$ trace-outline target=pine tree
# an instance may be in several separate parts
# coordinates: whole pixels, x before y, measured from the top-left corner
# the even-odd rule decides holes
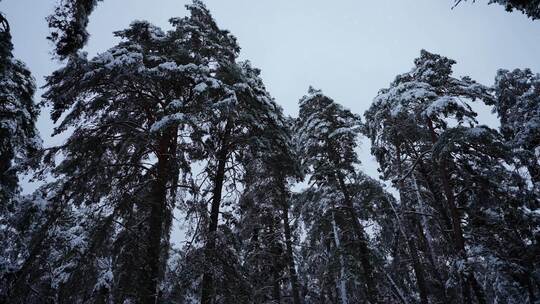
[[[0,201],[8,202],[19,192],[17,173],[26,167],[39,150],[41,143],[35,124],[40,109],[33,103],[33,96],[35,92],[35,81],[24,63],[14,58],[9,23],[1,13],[0,16],[0,142]]]
[[[517,157],[523,166],[527,167],[530,176],[534,184],[540,187],[540,157],[537,151],[540,144],[540,75],[534,74],[528,69],[521,70],[517,69],[510,72],[506,70],[498,70],[494,87],[496,99],[493,103],[495,111],[500,118],[501,126],[501,131],[509,145],[513,148]]]
[[[282,285],[285,269],[285,250],[283,234],[280,228],[280,216],[274,192],[277,190],[272,183],[271,179],[265,176],[261,176],[263,172],[267,172],[259,160],[251,160],[245,175],[245,189],[239,202],[240,212],[239,227],[241,238],[245,243],[245,253],[244,258],[253,292],[253,301],[259,303],[269,302],[276,303],[281,303],[282,293]]]
[[[39,112],[39,108],[32,99],[35,92],[35,81],[27,67],[20,61],[14,58],[9,24],[4,15],[0,12],[0,211],[0,224],[2,228],[0,234],[0,286],[0,300],[5,296],[9,296],[14,280],[13,276],[20,268],[20,254],[27,245],[25,238],[27,234],[25,229],[30,223],[34,209],[31,202],[27,201],[20,195],[19,174],[25,172],[34,166],[41,147],[41,140],[35,125]]]
[[[349,303],[349,299],[352,295],[352,288],[349,288],[351,275],[349,269],[351,265],[350,254],[343,245],[343,237],[345,229],[338,227],[338,221],[341,227],[345,226],[346,218],[342,210],[336,208],[334,201],[341,199],[332,188],[322,187],[317,187],[302,192],[296,199],[296,205],[301,206],[301,217],[305,226],[307,235],[302,244],[301,274],[304,278],[303,284],[306,290],[306,303],[337,303]]]
[[[181,303],[224,304],[251,303],[323,304],[376,303],[537,303],[540,298],[539,262],[540,200],[540,77],[527,69],[499,70],[492,89],[453,73],[454,60],[422,50],[411,71],[397,76],[388,88],[380,90],[362,122],[361,118],[312,87],[300,101],[299,118],[287,118],[264,85],[259,70],[248,61],[239,61],[240,48],[233,34],[220,28],[202,1],[195,0],[187,7],[189,16],[170,19],[171,30],[165,31],[143,20],[115,33],[120,42],[92,58],[80,51],[88,40],[88,18],[101,0],[58,0],[54,13],[47,18],[56,54],[66,65],[47,77],[43,104],[34,105],[35,82],[25,65],[14,58],[9,23],[0,15],[0,303]],[[400,200],[396,200],[380,182],[362,173],[357,152],[359,134],[369,137],[382,180],[391,183]],[[43,149],[35,126],[40,106],[48,106],[56,126],[54,134],[68,137],[62,145]],[[479,124],[470,102],[480,101],[493,107],[501,122],[499,131]],[[534,20],[540,18],[537,1],[490,0],[512,10],[520,10]],[[30,172],[43,183],[34,193],[22,196],[18,176]],[[187,241],[174,247],[171,232],[177,214],[182,214]],[[292,190],[305,180],[305,188],[297,192]]]
[[[199,10],[192,8],[192,16],[171,21],[176,28],[168,34],[146,22],[134,22],[129,29],[115,33],[124,41],[90,61],[82,54],[70,57],[66,67],[56,72],[47,79],[48,90],[43,96],[53,108],[51,116],[55,120],[63,119],[55,131],[56,135],[72,127],[73,131],[65,145],[52,149],[47,157],[57,179],[64,181],[63,199],[78,206],[106,201],[127,231],[138,234],[133,251],[126,258],[137,255],[140,261],[136,292],[137,302],[155,303],[162,264],[161,244],[168,239],[171,218],[179,186],[190,170],[185,158],[189,148],[187,138],[194,136],[190,141],[197,141],[197,118],[204,103],[202,88],[217,85],[210,64],[218,54],[211,52],[216,38],[203,39],[210,44],[201,46],[197,40],[202,39],[196,27],[201,23]],[[59,165],[54,165],[54,155],[60,152],[65,156]],[[203,47],[209,49],[207,53],[200,52]],[[119,250],[123,255],[129,247]]]
[[[425,157],[430,155],[439,138],[449,127],[450,119],[460,124],[474,124],[476,114],[464,100],[469,99],[478,99],[491,100],[488,89],[466,77],[458,79],[451,76],[454,61],[422,50],[420,58],[415,60],[415,67],[411,72],[397,76],[389,89],[381,90],[370,110],[366,111],[366,133],[372,141],[372,152],[377,158],[385,177],[395,182],[400,192],[401,203],[414,209],[415,206],[409,205],[416,199],[408,193],[414,193],[411,186],[416,182],[412,178],[416,169],[426,177],[426,182],[432,182],[428,175],[436,175],[435,185],[440,185],[443,193],[433,193],[434,196],[443,197],[446,204],[434,208],[440,211],[443,218],[449,217],[453,240],[454,254],[462,258],[466,257],[464,234],[461,224],[461,215],[456,200],[456,193],[451,182],[450,159],[437,159],[432,165],[426,164]],[[413,257],[413,262],[419,264],[414,267],[420,270],[421,264],[420,257],[414,259],[416,243],[419,239],[409,241],[410,253]],[[469,284],[476,281],[474,275],[464,278],[463,297],[468,297]],[[420,271],[416,271],[419,289],[422,281]],[[430,167],[435,171],[428,174],[425,170]],[[410,226],[415,226],[415,219],[411,218]],[[446,214],[445,208],[451,212]],[[442,285],[443,280],[439,279]]]
[[[497,4],[501,5],[505,7],[506,11],[511,12],[515,10],[521,11],[523,13],[533,20],[540,19],[540,1],[536,0],[522,1],[524,0],[491,0],[487,3],[492,4]],[[455,7],[464,0],[455,0]],[[472,1],[475,2],[475,0]]]
[[[377,158],[385,179],[393,180],[400,192],[401,202],[415,213],[420,212],[421,217],[412,217],[410,227],[417,227],[403,234],[416,235],[416,244],[424,244],[422,264],[431,265],[434,276],[431,280],[440,282],[440,293],[433,293],[432,297],[453,296],[457,290],[461,290],[460,301],[486,303],[497,297],[502,298],[503,294],[487,290],[490,284],[480,285],[480,277],[486,275],[488,267],[476,256],[509,256],[488,244],[495,244],[503,237],[499,231],[502,227],[515,227],[518,218],[528,218],[528,224],[520,229],[524,237],[536,222],[529,212],[520,211],[536,209],[532,193],[525,188],[522,178],[509,170],[515,163],[497,131],[477,125],[474,112],[467,102],[480,99],[487,103],[493,103],[494,99],[487,88],[466,77],[458,79],[451,76],[454,61],[422,50],[421,57],[415,60],[415,67],[411,72],[398,76],[389,89],[381,90],[373,105],[365,114],[366,122],[364,130],[372,142],[372,152]],[[513,243],[523,252],[533,252],[536,245],[531,238],[531,247],[520,245],[515,236],[504,235],[508,242]],[[441,221],[437,229],[430,228],[435,222],[427,220],[423,214],[427,209],[437,213]],[[528,273],[517,280],[525,288],[530,284]],[[452,230],[450,240],[445,233],[433,236],[433,232]],[[501,280],[508,280],[508,276],[500,269]],[[437,251],[448,257],[436,260]],[[445,268],[446,259],[453,265],[449,270]],[[448,239],[450,247],[444,246],[444,239]],[[507,206],[495,204],[506,200]],[[494,209],[488,211],[487,201]],[[498,263],[504,264],[509,261],[502,259]],[[519,263],[526,263],[527,257]]]
[[[534,210],[538,210],[538,197],[526,186],[526,180],[515,170],[507,169],[514,165],[511,150],[505,144],[502,136],[496,131],[483,126],[471,128],[457,127],[446,131],[434,148],[434,157],[453,159],[454,170],[459,173],[454,180],[454,188],[462,194],[457,199],[467,218],[465,232],[470,240],[471,266],[477,272],[482,274],[484,281],[490,281],[482,287],[487,290],[485,297],[488,303],[498,299],[503,299],[508,303],[534,303],[538,297],[534,274],[538,269],[533,257],[538,251],[538,245],[532,232],[538,229],[539,219]],[[485,259],[474,257],[481,256]]]
[[[301,245],[300,276],[304,287],[305,303],[369,303],[369,297],[366,293],[363,284],[364,276],[359,253],[362,247],[356,240],[354,232],[346,206],[339,203],[343,198],[341,194],[332,187],[313,185],[295,196],[295,204],[305,229],[306,236]],[[377,272],[376,275],[380,301],[384,303],[406,301],[405,296],[390,275],[384,275],[388,262],[384,258],[389,255],[383,247],[391,242],[386,238],[384,230],[393,230],[396,226],[393,216],[389,219],[383,220],[394,201],[392,196],[384,190],[382,186],[374,180],[361,173],[349,176],[349,186],[354,206],[362,220],[374,228],[373,235],[369,240],[372,251],[372,263]]]
[[[206,232],[205,249],[209,267],[215,264],[216,256],[216,239],[219,233],[218,228],[219,216],[224,187],[233,190],[240,186],[236,181],[242,167],[241,160],[246,156],[244,151],[248,149],[257,153],[270,149],[272,142],[266,133],[286,124],[281,109],[277,106],[264,87],[259,76],[260,71],[251,67],[248,61],[227,66],[217,74],[224,79],[224,89],[222,95],[218,95],[208,107],[210,110],[204,124],[206,129],[205,139],[202,149],[204,153],[200,156],[207,160],[207,165],[204,170],[209,179],[208,191],[211,195],[210,217],[208,221],[208,228]],[[210,303],[211,299],[215,296],[213,278],[213,274],[208,271],[203,275],[202,288],[202,303]]]
[[[243,214],[240,223],[244,235],[242,239],[249,240],[247,247],[249,255],[245,258],[249,268],[257,269],[260,271],[250,271],[253,275],[251,281],[258,283],[253,286],[254,290],[262,292],[263,297],[255,297],[253,301],[260,302],[271,299],[276,303],[280,303],[283,298],[286,303],[288,298],[292,299],[292,304],[301,304],[301,299],[293,245],[294,227],[291,227],[289,215],[291,207],[290,181],[294,181],[300,174],[292,144],[290,122],[265,129],[265,136],[269,141],[268,150],[260,151],[255,150],[253,155],[247,158],[244,188],[241,203]],[[271,295],[268,286],[273,286]]]
[[[51,30],[51,34],[47,38],[55,44],[55,52],[61,59],[65,59],[70,56],[74,55],[85,45],[89,38],[89,34],[86,29],[89,22],[89,17],[97,5],[100,0],[58,0],[54,13],[47,17],[48,26]]]
[[[364,229],[359,221],[358,213],[355,207],[351,193],[351,186],[347,182],[355,173],[355,166],[360,163],[354,149],[357,145],[356,141],[359,130],[360,118],[325,96],[320,91],[310,88],[307,95],[300,100],[300,112],[296,128],[298,149],[302,160],[302,165],[310,171],[310,181],[319,187],[329,189],[334,189],[339,198],[335,203],[344,210],[355,237],[355,242],[358,246],[360,262],[362,266],[363,278],[362,282],[365,286],[365,295],[370,303],[378,302],[378,292],[375,282],[375,270],[372,259],[372,255]],[[336,245],[337,246],[337,235],[335,235]]]

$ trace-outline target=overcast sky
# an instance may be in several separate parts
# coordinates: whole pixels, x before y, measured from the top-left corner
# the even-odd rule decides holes
[[[486,5],[487,0],[463,4],[452,10],[453,0],[325,0],[207,0],[206,3],[220,27],[230,30],[237,38],[242,49],[241,58],[249,60],[262,71],[262,76],[268,89],[287,114],[296,116],[298,99],[306,93],[308,86],[312,85],[360,115],[367,109],[378,90],[388,85],[397,74],[409,71],[421,48],[458,60],[454,73],[459,76],[468,75],[483,84],[491,85],[497,68],[510,69],[528,67],[540,73],[540,21],[531,21],[519,12],[508,13],[499,5]],[[11,25],[16,57],[24,61],[32,71],[39,86],[44,85],[43,77],[51,73],[60,63],[51,60],[51,46],[45,38],[48,33],[45,18],[53,9],[54,0],[3,0],[0,5]],[[91,16],[89,30],[91,37],[86,49],[91,56],[110,48],[116,41],[111,32],[127,27],[132,20],[145,19],[168,30],[168,18],[187,14],[184,6],[188,0],[104,0]],[[52,126],[47,111],[43,111],[39,123],[40,131],[47,145],[60,143],[63,139],[49,138]],[[365,171],[373,176],[377,176],[375,163],[364,140],[361,149],[361,157]],[[479,107],[481,120],[492,125],[496,122],[486,108]],[[36,102],[41,99],[38,91]],[[26,191],[33,187],[26,186]]]

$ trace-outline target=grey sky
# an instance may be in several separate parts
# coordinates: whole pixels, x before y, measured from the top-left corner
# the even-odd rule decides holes
[[[306,92],[309,85],[322,89],[325,93],[355,112],[362,114],[368,107],[379,89],[387,86],[397,74],[408,71],[422,48],[457,60],[456,75],[467,75],[484,84],[491,85],[497,68],[529,67],[540,73],[540,21],[533,22],[520,13],[508,13],[499,5],[486,6],[485,1],[464,4],[451,11],[452,0],[380,0],[370,1],[348,0],[206,0],[207,5],[220,26],[229,30],[237,37],[242,48],[242,59],[249,59],[256,66],[262,69],[262,75],[268,89],[287,114],[297,115],[297,100]],[[4,12],[11,24],[16,56],[26,62],[41,86],[45,77],[60,65],[50,59],[51,46],[45,38],[48,32],[44,18],[52,11],[55,0],[5,0],[0,3],[0,10]],[[91,17],[89,29],[91,37],[86,49],[91,56],[110,47],[115,43],[112,32],[126,27],[133,19],[145,19],[165,29],[169,28],[167,21],[170,17],[185,15],[184,0],[104,0]],[[47,145],[58,143],[63,139],[49,139],[52,125],[45,110],[38,124]],[[376,177],[376,166],[367,144],[363,143],[361,155],[365,170]],[[494,121],[485,108],[479,107],[482,120],[490,124]]]

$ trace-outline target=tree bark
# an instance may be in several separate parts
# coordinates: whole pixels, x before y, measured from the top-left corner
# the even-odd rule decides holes
[[[216,239],[216,233],[218,224],[220,207],[222,192],[225,176],[227,158],[229,153],[228,145],[229,129],[230,127],[228,122],[227,124],[224,137],[222,141],[221,147],[217,154],[217,169],[214,178],[214,185],[212,195],[210,218],[208,233],[205,249],[206,264],[214,260],[213,257],[215,253]],[[211,304],[213,301],[214,288],[213,279],[213,271],[207,269],[203,275],[201,293],[201,304]]]
[[[4,150],[0,150],[0,184],[5,191],[1,191],[0,193],[1,207],[5,207],[10,198],[11,199],[15,190],[17,186],[17,181],[16,177],[14,173],[9,171],[12,167],[12,160],[14,156],[13,150],[8,148]],[[4,133],[0,135],[4,138]]]
[[[386,271],[385,273],[385,277],[386,275],[387,279],[394,290],[394,292],[402,304],[408,304],[408,302],[405,297],[402,290],[399,287],[392,278]]]
[[[360,223],[351,198],[348,191],[343,177],[341,172],[337,172],[336,175],[342,192],[344,196],[346,208],[359,244],[360,260],[364,272],[367,294],[367,300],[371,303],[378,303],[378,293],[374,283],[374,268],[370,261],[371,252],[370,252],[364,230]]]
[[[434,248],[433,242],[433,238],[431,234],[427,216],[426,213],[428,212],[427,207],[421,195],[416,177],[413,173],[412,175],[415,191],[422,215],[421,216],[420,235],[424,238],[426,243],[429,260],[433,268],[435,276],[438,281],[440,288],[441,292],[440,296],[444,302],[448,302],[446,293],[445,282],[440,273],[436,260],[436,254]]]
[[[277,262],[277,257],[274,253],[273,256],[273,264],[272,268],[273,276],[273,285],[272,283],[273,289],[273,299],[275,304],[280,304],[281,302],[281,294],[280,281],[281,279],[279,274],[279,270],[277,266],[278,260]]]
[[[288,270],[290,278],[293,298],[293,304],[301,304],[298,279],[295,264],[293,250],[291,229],[289,223],[289,217],[288,215],[289,211],[289,207],[288,200],[285,194],[285,189],[282,189],[283,193],[282,212],[282,217],[284,229],[286,248]]]
[[[332,211],[332,223],[334,239],[335,244],[339,255],[340,267],[340,276],[338,280],[337,287],[340,295],[341,303],[344,304],[348,304],[348,296],[346,286],[345,260],[341,251],[341,244],[339,236],[339,233],[335,219],[334,211]]]
[[[454,236],[454,243],[457,256],[465,261],[467,259],[467,255],[465,247],[465,240],[463,235],[463,231],[461,227],[461,217],[458,209],[453,191],[450,184],[450,176],[446,159],[441,159],[438,163],[440,176],[446,201],[450,210],[450,214],[452,223],[452,228]],[[462,278],[464,282],[463,286],[464,298],[470,297],[470,292],[469,288],[472,287],[475,295],[480,304],[485,304],[485,296],[481,285],[477,281],[474,274],[466,275],[461,274]],[[435,145],[437,141],[437,135],[432,124],[431,119],[427,121],[433,144]]]
[[[414,234],[411,229],[407,229],[408,233],[404,235],[412,262],[413,269],[416,277],[416,284],[418,288],[420,299],[421,304],[428,304],[428,293],[426,284],[425,279],[425,273],[419,257],[418,250]],[[401,152],[400,145],[397,143],[395,144],[397,157],[396,157],[399,180],[398,181],[398,189],[402,206],[406,206],[408,201],[404,194],[405,186],[403,178],[403,173],[401,157]],[[407,227],[411,227],[410,222],[414,220],[412,217],[415,215],[409,215],[407,220],[408,224]]]
[[[540,167],[537,163],[533,164],[527,165],[527,168],[533,184],[534,185],[538,187],[540,187]]]
[[[148,238],[147,250],[145,260],[145,268],[147,272],[144,276],[144,281],[142,285],[144,289],[143,299],[139,302],[147,304],[154,304],[158,302],[158,291],[161,263],[161,242],[163,234],[163,227],[165,219],[167,204],[167,184],[172,176],[170,168],[171,164],[171,157],[175,152],[175,148],[171,146],[171,142],[176,136],[177,129],[174,128],[165,132],[165,133],[158,143],[156,179],[149,197],[150,208]]]

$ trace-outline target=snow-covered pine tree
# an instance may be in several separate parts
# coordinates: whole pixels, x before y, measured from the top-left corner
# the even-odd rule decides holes
[[[86,29],[89,22],[89,16],[95,8],[100,0],[58,0],[53,14],[49,15],[47,18],[48,25],[51,30],[50,36],[46,37],[55,44],[55,52],[62,60],[72,55],[76,55],[78,51],[85,45],[89,38],[89,34]]]
[[[514,154],[520,161],[522,166],[527,168],[532,181],[540,192],[540,78],[540,74],[535,74],[529,69],[516,69],[512,71],[504,70],[498,70],[494,86],[496,98],[493,103],[495,111],[499,117],[501,124],[500,129],[509,145],[514,149]]]
[[[448,129],[440,138],[433,151],[435,159],[445,158],[451,160],[453,167],[453,184],[456,192],[461,193],[456,199],[463,210],[465,221],[464,229],[470,254],[466,271],[478,273],[485,291],[486,303],[493,303],[497,299],[506,303],[535,303],[538,298],[537,280],[535,274],[539,269],[534,257],[538,251],[538,244],[535,240],[534,231],[538,231],[540,222],[538,198],[527,186],[526,181],[517,170],[508,168],[515,167],[512,151],[505,143],[502,136],[496,131],[483,126],[478,126],[473,128],[459,127]]]
[[[304,303],[370,303],[363,286],[364,274],[359,257],[360,246],[356,240],[354,231],[346,206],[339,202],[343,200],[342,194],[333,187],[312,185],[308,188],[295,196],[295,207],[300,216],[306,235],[301,244],[300,274],[305,296]],[[355,209],[362,220],[370,225],[373,238],[369,240],[375,242],[372,251],[372,258],[373,266],[377,272],[376,276],[380,302],[384,303],[391,302],[407,303],[408,295],[403,292],[403,286],[398,286],[392,277],[396,273],[384,274],[392,268],[386,266],[390,262],[385,260],[388,255],[387,246],[391,246],[391,241],[385,233],[394,234],[386,231],[395,229],[396,223],[391,212],[394,200],[390,194],[385,191],[379,183],[358,171],[354,175],[350,175],[348,184]],[[390,218],[387,217],[390,210]]]
[[[203,303],[209,301],[218,294],[233,302],[239,299],[232,291],[241,285],[233,286],[227,291],[221,287],[218,293],[213,284],[213,271],[221,266],[226,268],[238,262],[234,248],[225,252],[233,254],[225,258],[231,262],[224,264],[215,259],[216,234],[224,185],[235,186],[237,174],[236,165],[242,159],[243,149],[264,150],[269,143],[264,135],[285,123],[280,109],[265,90],[256,70],[247,63],[237,63],[236,59],[239,49],[233,36],[218,28],[206,7],[198,0],[187,6],[191,16],[171,19],[174,29],[167,33],[145,22],[134,22],[129,29],[115,33],[124,41],[90,61],[82,54],[70,56],[66,67],[56,72],[48,78],[48,91],[43,95],[52,108],[52,119],[61,121],[55,133],[73,131],[65,145],[50,149],[45,158],[57,179],[62,182],[61,200],[77,209],[84,205],[104,205],[117,224],[111,232],[115,237],[110,246],[115,263],[112,272],[115,284],[110,292],[116,301],[134,300],[141,302],[154,302],[158,294],[157,286],[165,267],[164,254],[159,245],[167,242],[173,208],[180,177],[189,174],[188,154],[193,161],[207,161],[204,171],[208,176],[209,183],[202,186],[212,198],[210,217],[206,216],[208,229],[204,234],[206,263],[201,287]],[[61,162],[56,166],[55,157],[60,152],[62,156]],[[230,233],[230,227],[223,226],[220,233]],[[228,277],[221,276],[221,282],[235,282]],[[226,238],[226,246],[232,246],[231,239]],[[135,278],[134,284],[126,284],[130,278]],[[225,271],[230,276],[235,272]]]
[[[311,187],[295,196],[295,205],[300,211],[300,216],[306,233],[306,237],[301,244],[300,274],[302,279],[306,303],[340,303],[345,304],[350,303],[350,298],[355,298],[359,292],[364,293],[356,284],[351,283],[353,275],[351,273],[353,262],[351,258],[354,254],[348,251],[343,244],[344,236],[353,235],[348,232],[346,223],[347,218],[342,209],[337,208],[335,202],[343,199],[336,190],[330,187],[318,186],[320,187]]]
[[[506,11],[511,12],[515,10],[521,11],[523,13],[533,20],[540,19],[540,1],[536,0],[526,0],[528,1],[520,0],[489,0],[488,4],[497,4],[501,5],[505,7]],[[464,0],[454,0],[456,6]],[[476,0],[471,0],[474,2]]]
[[[124,299],[134,297],[138,302],[154,303],[158,293],[157,287],[163,266],[161,244],[168,239],[171,218],[177,194],[190,170],[185,156],[190,150],[190,144],[200,139],[198,121],[207,101],[202,91],[220,85],[214,76],[222,56],[229,34],[219,31],[207,18],[206,9],[197,2],[189,7],[190,17],[171,19],[174,29],[167,33],[145,21],[135,22],[126,30],[115,33],[123,40],[118,45],[90,60],[83,54],[71,56],[66,66],[47,78],[47,91],[44,95],[47,104],[52,106],[51,118],[62,121],[55,131],[56,134],[73,129],[65,145],[51,149],[46,158],[56,178],[65,184],[62,194],[64,200],[78,206],[105,202],[120,223],[120,229],[133,235],[128,237],[135,245],[118,249],[123,254],[130,248],[137,251],[126,255],[126,266],[140,259],[138,267],[119,267],[118,270],[138,271],[136,285],[130,284],[134,293],[122,292]],[[57,166],[53,161],[59,152],[64,157]],[[118,277],[130,280],[130,276],[117,272]],[[129,260],[134,255],[141,258]],[[120,279],[119,286],[124,286]]]
[[[275,188],[273,187],[271,178],[266,176],[266,171],[260,161],[252,160],[246,168],[246,173],[244,177],[244,189],[239,204],[239,213],[238,232],[243,242],[243,258],[249,280],[253,291],[252,298],[253,302],[260,303],[270,302],[282,303],[282,287],[285,274],[285,248],[283,234],[280,228],[280,210],[276,204]]]
[[[380,297],[375,278],[376,274],[371,250],[368,243],[368,238],[360,221],[351,191],[351,181],[356,172],[356,167],[359,163],[358,157],[355,151],[360,123],[360,118],[317,90],[310,88],[307,95],[300,100],[300,110],[296,125],[296,142],[303,167],[305,168],[310,176],[310,183],[333,193],[335,207],[342,208],[354,235],[354,241],[358,248],[358,256],[363,276],[360,281],[364,287],[364,295],[369,302],[376,303]]]
[[[254,68],[248,62],[232,63],[217,72],[218,77],[222,80],[220,94],[216,94],[217,91],[208,90],[209,101],[203,125],[205,129],[203,137],[201,160],[205,160],[207,164],[204,169],[209,182],[204,186],[207,194],[211,195],[210,215],[205,236],[205,244],[208,267],[215,267],[216,255],[221,253],[216,250],[216,243],[220,238],[221,233],[218,228],[220,209],[223,201],[223,190],[227,189],[233,193],[240,185],[237,181],[241,174],[243,166],[241,160],[247,156],[246,152],[251,150],[250,154],[256,154],[271,149],[272,141],[269,137],[272,131],[284,126],[286,122],[280,108],[267,92],[259,76],[260,71]],[[202,303],[209,303],[216,295],[214,289],[214,275],[208,270],[203,276],[202,287]]]
[[[461,289],[460,296],[451,298],[482,303],[490,302],[493,297],[485,291],[489,284],[480,285],[480,278],[486,271],[481,259],[475,259],[481,248],[494,240],[482,242],[476,233],[480,233],[485,237],[489,235],[500,235],[496,229],[487,234],[488,226],[483,221],[491,222],[493,226],[505,226],[519,218],[527,217],[521,210],[530,210],[531,199],[518,176],[508,170],[512,163],[497,131],[478,125],[475,120],[476,114],[467,103],[472,100],[480,99],[487,103],[494,103],[488,88],[478,84],[466,77],[458,79],[451,76],[454,61],[422,50],[421,57],[415,60],[415,66],[411,72],[398,76],[389,89],[382,89],[373,105],[365,114],[366,120],[365,131],[372,141],[372,152],[377,158],[383,173],[383,177],[394,181],[402,193],[402,201],[417,202],[412,207],[414,212],[425,210],[423,206],[427,202],[431,210],[436,211],[442,220],[439,227],[429,228],[437,222],[420,220],[424,234],[420,239],[426,239],[425,259],[433,264],[435,270],[444,270],[437,274],[445,284],[449,295],[455,294],[454,289]],[[486,214],[485,200],[499,201],[503,196],[507,202],[515,201],[514,205],[510,204],[500,208],[499,221],[489,220]],[[428,235],[438,231],[446,231],[446,226],[452,229],[451,247],[440,247],[437,238],[445,237],[444,233],[434,239]],[[449,261],[432,259],[431,249],[448,255]],[[515,200],[517,190],[526,200],[519,202]],[[447,262],[453,265],[451,269],[444,271]],[[494,251],[487,253],[483,251],[485,255],[497,255]],[[526,253],[532,250],[520,246]],[[450,223],[446,224],[445,217],[449,217]],[[521,231],[531,231],[529,226]],[[528,221],[533,226],[535,221]],[[450,211],[446,215],[445,208]]]
[[[490,98],[486,89],[467,78],[459,79],[451,77],[454,61],[422,50],[420,58],[415,59],[415,66],[412,71],[398,76],[388,89],[381,90],[370,109],[365,114],[366,121],[365,132],[372,142],[372,152],[377,158],[385,179],[393,180],[399,190],[402,207],[416,209],[412,204],[416,199],[413,195],[411,177],[418,164],[424,165],[424,158],[431,153],[432,147],[437,142],[439,134],[448,128],[447,116],[454,117],[458,123],[473,122],[475,115],[468,104],[464,103],[462,99]],[[447,207],[450,211],[449,216],[453,233],[453,245],[456,253],[461,257],[466,256],[460,216],[455,200],[455,193],[451,187],[446,160],[432,165],[436,172],[430,172],[431,175],[436,174],[446,202],[446,206],[440,206],[435,210],[440,210],[444,219],[444,211]],[[427,290],[422,291],[422,268],[423,263],[415,252],[419,239],[411,230],[409,237],[409,252],[413,259],[417,282],[421,297],[427,303]],[[468,282],[462,291],[467,295],[470,289]],[[408,216],[412,222],[409,226],[414,227],[415,217]],[[445,279],[439,278],[441,285]],[[441,291],[444,292],[444,284]]]
[[[13,56],[13,45],[11,39],[10,26],[4,15],[0,11],[0,228],[0,289],[0,302],[11,293],[14,281],[14,275],[20,268],[21,254],[28,245],[25,238],[28,234],[25,228],[31,216],[33,206],[32,202],[27,202],[21,195],[18,175],[28,169],[34,164],[41,146],[41,140],[35,125],[39,112],[38,106],[34,104],[33,97],[35,90],[35,81],[27,67]]]
[[[290,292],[292,295],[292,304],[300,304],[304,302],[303,297],[300,292],[300,285],[297,272],[297,264],[295,256],[295,247],[293,243],[296,238],[295,228],[299,224],[291,225],[291,220],[289,216],[293,207],[292,195],[290,189],[295,181],[302,177],[297,151],[293,143],[293,134],[294,120],[289,117],[285,126],[277,127],[270,131],[273,135],[272,153],[269,155],[262,154],[262,157],[266,164],[272,180],[272,184],[276,195],[277,207],[281,212],[281,220],[283,228],[285,247],[286,252],[284,257],[290,284]]]
[[[240,218],[239,225],[247,246],[245,262],[250,271],[254,290],[260,293],[254,297],[254,302],[262,302],[272,300],[276,303],[287,302],[290,298],[293,304],[301,304],[300,292],[293,246],[294,230],[291,226],[289,216],[291,204],[289,184],[300,176],[300,172],[292,145],[290,123],[270,127],[264,131],[269,142],[267,150],[261,151],[253,150],[253,154],[245,159],[246,166],[244,189],[240,206],[243,214]]]
[[[39,109],[32,99],[35,92],[35,81],[27,67],[21,61],[14,58],[9,24],[4,15],[0,13],[0,199],[2,203],[8,202],[20,191],[17,174],[23,169],[28,166],[29,162],[40,149],[41,141],[35,123],[39,114]]]

